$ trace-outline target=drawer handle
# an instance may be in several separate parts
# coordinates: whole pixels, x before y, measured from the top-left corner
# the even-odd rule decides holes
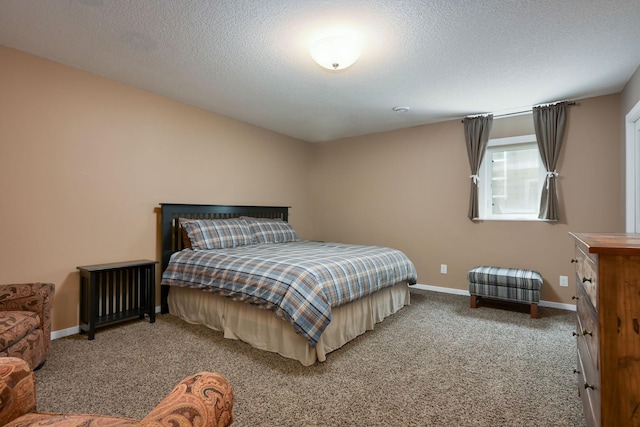
[[[571,263],[577,263],[580,262],[576,259],[571,259]]]
[[[572,296],[572,300],[577,300],[580,298],[577,296]]]
[[[578,333],[574,331],[573,333],[572,331],[572,335],[574,336],[578,336],[579,334]]]
[[[582,332],[583,335],[588,335],[593,336],[592,332],[587,331],[589,330],[584,329]]]
[[[587,383],[585,383],[584,386],[585,389],[588,389],[595,390],[595,387]]]
[[[582,281],[583,283],[588,282],[592,283],[592,279],[590,278],[583,277]]]
[[[579,370],[575,369],[573,369],[573,373],[576,374],[580,374],[581,372]]]

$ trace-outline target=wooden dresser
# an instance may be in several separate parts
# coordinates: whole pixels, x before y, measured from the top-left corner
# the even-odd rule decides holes
[[[583,403],[585,419],[588,426],[640,426],[640,234],[617,233],[605,234],[586,234],[570,233],[575,242],[575,258],[571,260],[575,265],[577,283],[576,290],[577,328],[575,333],[577,340],[578,366],[576,370],[578,377],[578,391]]]

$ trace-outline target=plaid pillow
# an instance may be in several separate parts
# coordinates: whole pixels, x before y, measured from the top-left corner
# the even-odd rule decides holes
[[[253,235],[253,237],[257,243],[282,243],[298,241],[299,239],[292,227],[287,222],[277,219],[261,218],[245,217],[240,217],[247,222]]]
[[[246,221],[240,219],[196,220],[186,219],[180,218],[180,224],[187,233],[193,250],[221,249],[253,244],[253,238],[252,233]]]

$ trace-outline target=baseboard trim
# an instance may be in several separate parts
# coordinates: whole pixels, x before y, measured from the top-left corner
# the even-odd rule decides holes
[[[565,310],[570,311],[576,311],[576,306],[572,304],[559,303],[555,302],[547,301],[540,301],[539,306],[543,307],[547,307]]]
[[[412,288],[431,291],[452,294],[466,296],[470,295],[468,291],[464,290],[449,288],[430,285],[416,284],[409,287]]]
[[[470,296],[469,292],[465,290],[456,289],[436,286],[430,285],[417,284],[409,287],[411,288],[432,291],[436,292],[452,294],[466,296]],[[540,301],[538,305],[541,307],[546,307],[560,309],[570,311],[576,311],[576,306],[572,304],[567,304],[548,301]]]
[[[51,339],[54,340],[60,338],[61,338],[72,335],[79,334],[80,332],[80,327],[78,326],[77,326],[65,329],[51,332]]]
[[[411,288],[432,291],[436,292],[452,294],[466,296],[470,295],[468,291],[457,289],[436,286],[430,285],[417,284],[409,286]],[[80,333],[80,327],[78,326],[51,332],[51,339],[53,340]],[[561,309],[571,311],[576,311],[575,305],[544,301],[540,301],[539,306]],[[156,306],[155,312],[160,314],[161,306]]]

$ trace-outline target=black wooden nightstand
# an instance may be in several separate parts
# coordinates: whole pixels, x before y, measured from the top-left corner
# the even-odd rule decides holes
[[[132,261],[82,266],[76,267],[80,272],[80,326],[81,332],[87,332],[89,341],[95,338],[95,328],[137,317],[141,319],[148,315],[150,323],[155,323],[155,265],[159,262],[150,260],[138,260]]]

